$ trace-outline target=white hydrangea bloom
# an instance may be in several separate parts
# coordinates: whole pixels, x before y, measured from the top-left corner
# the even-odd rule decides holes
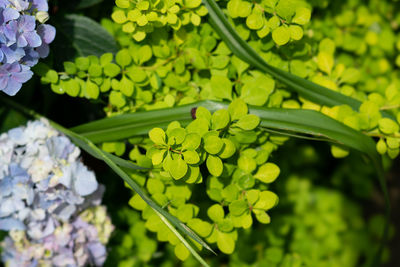
[[[104,187],[98,184],[94,173],[87,168],[79,159],[80,150],[65,137],[51,127],[46,120],[28,122],[26,127],[15,128],[0,136],[0,230],[10,231],[10,235],[5,240],[2,245],[3,251],[2,259],[10,266],[34,266],[38,265],[51,266],[84,266],[88,264],[102,265],[106,256],[105,246],[113,229],[113,227],[104,207],[100,205]]]

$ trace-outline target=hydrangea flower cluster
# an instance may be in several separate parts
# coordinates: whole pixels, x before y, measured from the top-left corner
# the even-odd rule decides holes
[[[27,126],[13,129],[6,133],[0,135],[0,230],[9,231],[9,235],[1,245],[3,249],[2,259],[10,266],[83,266],[90,264],[99,266],[104,263],[106,256],[105,246],[113,229],[110,219],[107,215],[105,207],[100,205],[104,187],[99,185],[93,172],[89,170],[79,159],[80,151],[70,140],[49,126],[47,120],[29,122]]]
[[[49,52],[49,44],[54,40],[56,31],[54,27],[47,24],[43,24],[48,18],[48,5],[47,0],[0,0],[0,90],[9,95],[15,95],[20,89],[23,83],[29,80],[33,74],[30,68],[37,64],[39,58],[44,58],[48,56]]]

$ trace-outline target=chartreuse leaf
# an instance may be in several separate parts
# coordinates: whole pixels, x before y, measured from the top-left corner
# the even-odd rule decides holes
[[[207,211],[207,214],[210,219],[215,222],[219,222],[223,220],[225,215],[224,216],[224,211],[221,205],[217,204],[213,204]]]
[[[247,114],[239,119],[237,123],[234,124],[234,126],[236,126],[244,130],[252,130],[256,128],[259,124],[260,122],[260,118],[257,116],[253,114]]]
[[[173,167],[169,169],[169,171],[173,178],[177,180],[183,178],[186,174],[188,170],[188,167],[186,162],[179,156],[178,158],[172,160]]]
[[[224,143],[221,138],[217,137],[219,136],[209,135],[211,136],[207,136],[204,141],[204,148],[208,153],[212,154],[216,154],[220,152],[223,147]]]
[[[156,144],[166,144],[166,140],[165,142],[166,136],[164,130],[160,128],[153,128],[149,133],[149,137],[151,141],[152,141]]]
[[[229,204],[229,209],[230,213],[234,216],[238,216],[242,215],[245,211],[247,211],[249,207],[247,202],[243,200],[236,200]]]
[[[280,169],[279,168],[276,164],[267,162],[269,163],[264,164],[258,168],[258,169],[254,177],[265,183],[272,183],[278,177],[280,173]]]
[[[382,133],[390,135],[399,131],[399,125],[394,121],[388,118],[381,118],[378,123],[379,127],[379,129]]]
[[[211,120],[211,115],[210,111],[205,108],[200,106],[196,110],[196,118],[203,118],[209,121]]]
[[[273,30],[272,33],[272,37],[275,43],[279,45],[284,45],[290,41],[291,36],[291,32],[287,26],[279,26],[279,27]]]
[[[224,253],[227,254],[232,254],[235,248],[235,241],[231,235],[229,234],[218,231],[217,234],[217,245],[220,250]]]
[[[196,133],[190,133],[188,134],[187,134],[183,143],[182,144],[182,149],[193,150],[197,149],[200,146],[201,142],[201,137]]]
[[[248,114],[248,108],[246,104],[243,100],[238,98],[231,102],[231,103],[228,107],[228,111],[230,115],[232,121],[238,120],[239,119]]]
[[[120,166],[124,167],[128,166],[132,167],[136,165],[127,162],[127,161],[114,156],[112,157],[107,153],[103,151],[96,146],[89,140],[83,136],[65,128],[55,122],[49,121],[50,125],[67,136],[77,145],[95,158],[102,160],[129,185],[156,213],[161,219],[180,240],[198,261],[204,266],[208,266],[208,264],[203,260],[186,240],[181,235],[175,228],[181,231],[207,249],[214,253],[212,249],[197,235],[193,231],[180,221],[154,202],[145,192]],[[13,108],[37,119],[43,119],[44,117],[4,97],[3,96],[0,100],[9,106]],[[143,169],[142,167],[136,166],[136,169]]]
[[[303,7],[298,7],[296,10],[295,16],[293,17],[292,22],[293,23],[295,23],[301,25],[307,24],[310,20],[311,16],[311,10],[307,8]]]
[[[186,163],[191,164],[197,164],[200,160],[200,158],[197,152],[189,150],[182,153],[183,156]]]
[[[229,158],[236,152],[236,148],[234,144],[231,140],[224,138],[222,140],[224,144],[222,151],[218,154],[219,157],[223,159],[225,159]]]
[[[227,127],[230,121],[230,119],[229,112],[225,109],[220,109],[222,110],[218,110],[213,113],[211,119],[211,128],[215,130],[223,129],[223,128]]]
[[[211,79],[211,86],[213,94],[217,97],[221,99],[226,99],[231,100],[232,98],[232,83],[227,77],[217,75],[219,76],[212,76]]]
[[[278,201],[278,197],[274,192],[270,191],[263,191],[259,193],[259,198],[258,200],[253,207],[256,209],[268,210],[272,208],[277,205]]]
[[[206,162],[206,165],[211,175],[215,176],[217,177],[221,175],[223,170],[223,165],[222,160],[218,157],[212,155],[208,155]]]

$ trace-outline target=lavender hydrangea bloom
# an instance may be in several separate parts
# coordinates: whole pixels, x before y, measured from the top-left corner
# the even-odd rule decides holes
[[[48,17],[48,5],[47,0],[0,0],[0,73],[0,90],[9,95],[15,95],[20,89],[23,84],[33,76],[29,69],[38,63],[39,58],[44,58],[48,56],[49,52],[49,44],[54,40],[56,31],[54,27],[46,24],[42,24]],[[24,76],[24,79],[16,79],[9,77]],[[20,74],[16,75],[16,68]]]
[[[17,46],[23,48],[28,46],[32,48],[39,47],[42,43],[42,41],[35,29],[36,25],[35,19],[33,16],[23,15],[17,20],[13,20],[8,23],[5,27],[5,35],[8,39],[11,44],[17,43]]]
[[[26,65],[21,65],[17,62],[15,62],[11,64],[5,64],[0,67],[0,89],[9,95],[13,96],[17,93],[22,86],[22,83],[26,82],[31,78],[33,74]]]
[[[53,26],[45,24],[43,24],[38,26],[37,31],[42,40],[42,44],[38,47],[37,46],[36,50],[39,54],[41,58],[44,58],[48,56],[49,52],[49,45],[54,39],[56,34],[56,30]]]
[[[106,214],[106,210],[104,206],[98,206],[87,210],[80,214],[73,222],[62,224],[55,222],[52,233],[42,238],[32,240],[24,231],[13,230],[7,238],[2,243],[3,250],[2,257],[3,261],[9,266],[21,267],[36,266],[83,266],[90,265],[101,266],[104,264],[107,254],[105,246],[113,230],[110,219]]]
[[[31,0],[32,6],[32,8],[38,10],[36,11],[47,12],[48,10],[48,4],[47,0],[33,0],[32,2]]]
[[[2,245],[3,249],[2,259],[12,266],[30,266],[39,263],[45,263],[49,266],[65,266],[65,262],[69,262],[71,266],[84,266],[89,263],[101,266],[106,256],[105,246],[113,229],[110,219],[106,215],[105,208],[100,206],[104,187],[98,184],[94,174],[79,159],[80,150],[70,140],[49,126],[47,121],[39,121],[29,122],[27,126],[13,129],[6,133],[0,135],[0,230],[10,231],[10,235]],[[50,252],[48,256],[44,251]]]

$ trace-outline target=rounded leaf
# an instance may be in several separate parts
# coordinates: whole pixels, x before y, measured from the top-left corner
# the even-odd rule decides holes
[[[153,128],[149,133],[149,137],[153,143],[158,144],[166,144],[165,141],[166,136],[164,130],[160,128]]]
[[[207,136],[204,141],[204,148],[208,153],[212,154],[216,154],[220,152],[223,147],[224,143],[221,138],[217,137],[219,136],[209,135],[211,136]]]
[[[220,158],[225,159],[229,158],[234,155],[235,151],[236,153],[236,148],[234,144],[231,140],[224,138],[222,140],[224,144],[222,150],[218,155]]]
[[[238,216],[242,215],[245,211],[247,211],[249,207],[247,202],[243,200],[236,200],[229,204],[229,209],[230,213],[234,216]]]
[[[227,127],[230,121],[230,116],[228,110],[224,109],[220,109],[213,113],[211,119],[211,128],[215,130],[223,129],[223,128]]]
[[[222,206],[218,204],[214,204],[207,210],[207,214],[210,219],[215,222],[219,222],[223,220],[225,216],[224,211]]]
[[[201,137],[196,133],[190,133],[188,134],[187,134],[183,143],[182,144],[182,149],[193,150],[197,149],[200,145],[201,141]]]
[[[257,173],[253,176],[256,178],[265,183],[270,183],[276,180],[280,173],[280,169],[276,164],[272,163],[266,163],[259,167]]]
[[[228,111],[230,115],[232,121],[238,120],[244,116],[248,113],[248,109],[247,105],[242,99],[238,98],[231,102],[231,103],[228,107]]]
[[[235,248],[235,242],[231,235],[224,233],[218,231],[217,236],[217,245],[218,247],[221,251],[222,252],[226,254],[232,254]]]
[[[223,165],[222,160],[218,157],[212,155],[208,155],[206,162],[206,165],[211,175],[215,176],[217,177],[221,175],[223,170]]]
[[[239,121],[234,125],[244,130],[252,130],[256,128],[259,124],[260,122],[260,118],[257,116],[253,114],[248,114],[239,119]]]
[[[172,177],[177,180],[183,178],[186,174],[188,170],[188,167],[185,161],[179,156],[178,158],[172,160],[172,168],[170,165],[169,171]]]
[[[195,164],[199,163],[200,159],[200,158],[197,152],[190,150],[183,152],[182,154],[186,163],[191,164]]]
[[[278,27],[272,31],[272,38],[276,44],[280,45],[284,45],[289,42],[289,41],[291,37],[291,33],[289,29],[287,27],[283,26],[280,26]]]

